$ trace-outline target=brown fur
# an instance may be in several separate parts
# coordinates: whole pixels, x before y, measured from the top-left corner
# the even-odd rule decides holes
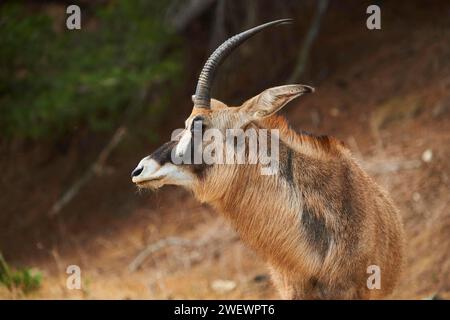
[[[205,125],[221,129],[244,126],[258,129],[278,129],[280,136],[280,169],[277,175],[260,175],[260,165],[239,165],[181,166],[180,170],[192,174],[192,183],[188,186],[200,201],[209,203],[227,218],[241,236],[242,240],[255,250],[269,265],[274,283],[284,298],[291,299],[358,299],[381,298],[391,293],[399,277],[402,266],[404,241],[403,230],[399,214],[388,195],[362,170],[342,143],[333,138],[300,134],[289,128],[284,118],[272,114],[261,118],[251,117],[261,109],[256,96],[240,107],[231,108],[213,99],[212,110],[194,109],[188,120],[200,114],[205,117]],[[367,269],[372,264],[381,268],[381,289],[367,289],[368,276]],[[273,103],[275,112],[281,108],[266,89],[265,101]],[[272,111],[266,102],[264,114]],[[291,97],[280,102],[283,106]],[[281,86],[276,91],[279,98]]]
[[[384,297],[393,290],[401,269],[403,250],[403,234],[398,212],[387,195],[360,168],[351,157],[349,151],[333,138],[320,138],[296,133],[288,127],[284,118],[273,116],[259,123],[264,128],[279,128],[282,141],[286,147],[280,147],[281,164],[288,148],[294,150],[292,165],[294,185],[289,185],[281,176],[263,176],[259,174],[259,167],[254,165],[226,166],[214,166],[203,181],[194,188],[195,195],[202,201],[210,203],[230,221],[244,240],[266,260],[271,268],[274,282],[284,298],[293,299],[363,299]],[[381,290],[367,290],[366,282],[369,275],[366,271],[369,265],[378,265],[381,269]],[[316,242],[324,241],[324,245],[318,247]],[[314,222],[304,223],[305,217]]]

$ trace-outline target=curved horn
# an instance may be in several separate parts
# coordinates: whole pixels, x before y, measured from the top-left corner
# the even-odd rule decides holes
[[[200,74],[196,89],[195,96],[193,97],[194,107],[210,109],[210,92],[216,69],[227,56],[237,47],[246,40],[264,29],[271,26],[291,22],[293,19],[280,19],[263,24],[233,36],[220,45],[211,55],[206,62]]]

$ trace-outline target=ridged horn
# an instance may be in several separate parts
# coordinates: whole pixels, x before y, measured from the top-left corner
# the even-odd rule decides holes
[[[246,40],[266,28],[272,26],[292,22],[292,19],[280,19],[263,24],[255,27],[233,36],[220,45],[210,56],[206,62],[200,74],[195,93],[193,97],[194,107],[199,108],[210,108],[210,92],[215,75],[216,69],[231,52]]]

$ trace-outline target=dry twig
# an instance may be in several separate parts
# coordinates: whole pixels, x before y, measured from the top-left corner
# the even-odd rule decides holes
[[[289,78],[287,83],[294,83],[299,80],[303,73],[306,65],[311,47],[319,31],[322,17],[326,10],[328,6],[328,0],[319,0],[317,3],[317,10],[307,34],[304,40],[297,62],[293,72]]]
[[[169,237],[160,240],[156,242],[149,245],[136,256],[136,257],[128,266],[129,272],[133,272],[137,270],[147,258],[150,255],[157,251],[161,250],[167,246],[176,245],[180,246],[181,245],[188,245],[192,244],[192,241],[181,238],[173,237]]]
[[[171,11],[168,15],[168,23],[178,32],[182,31],[194,20],[199,16],[213,4],[217,0],[192,0],[186,1],[176,2],[170,11]],[[178,4],[182,3],[182,5]]]
[[[83,186],[96,174],[98,174],[104,171],[104,165],[107,159],[111,153],[117,146],[122,140],[126,132],[125,127],[121,126],[116,131],[109,142],[106,146],[100,153],[97,159],[81,177],[55,202],[48,214],[50,216],[54,216],[61,212],[62,208],[64,208],[78,193]]]

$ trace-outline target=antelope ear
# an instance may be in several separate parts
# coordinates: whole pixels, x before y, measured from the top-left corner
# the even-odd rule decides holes
[[[241,110],[245,112],[254,120],[261,119],[270,116],[278,111],[288,103],[294,99],[306,93],[314,92],[314,88],[310,87],[310,86],[294,84],[295,85],[287,85],[270,88],[266,90],[244,103]]]
[[[228,108],[228,106],[226,104],[219,100],[212,98],[211,99],[211,109],[214,110],[219,110]]]

